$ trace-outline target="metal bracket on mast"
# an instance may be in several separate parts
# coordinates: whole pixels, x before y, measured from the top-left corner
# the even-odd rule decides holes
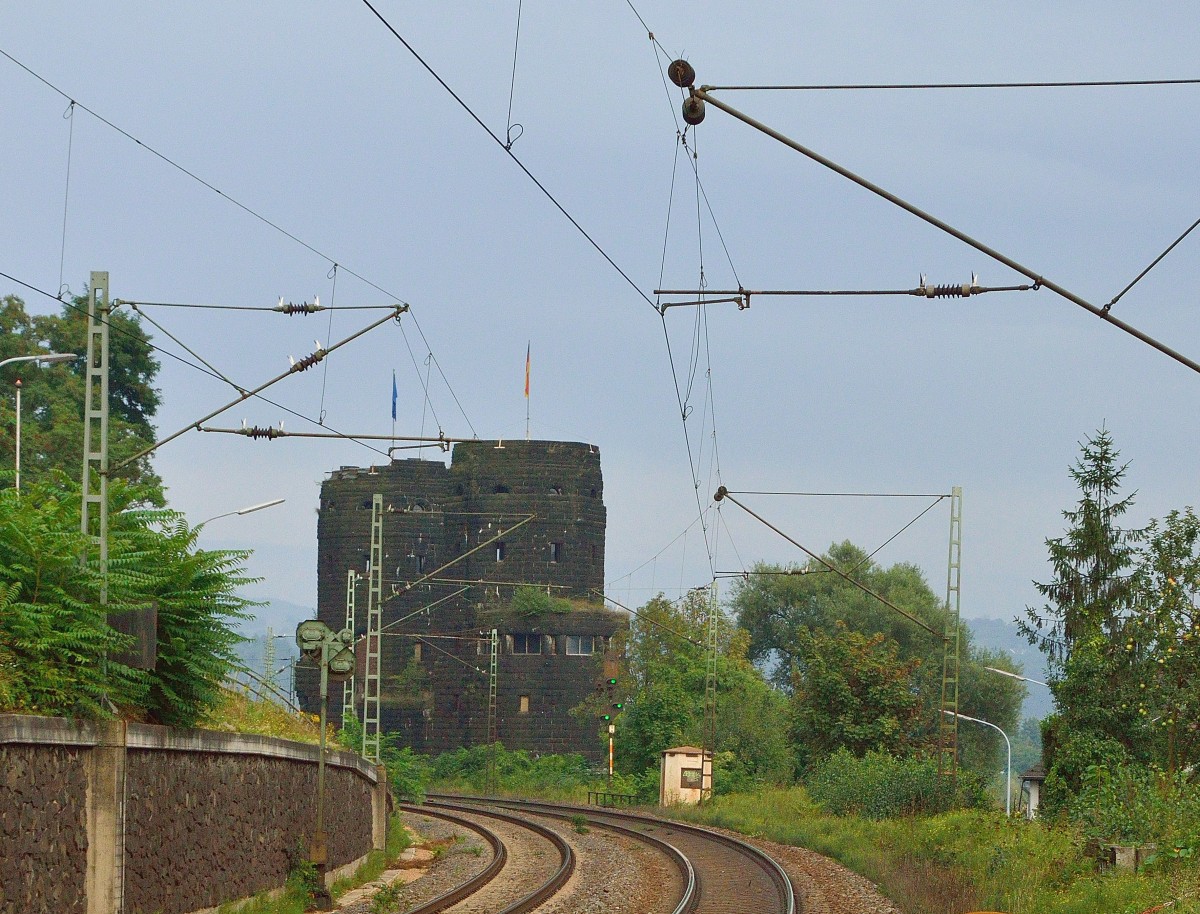
[[[364,682],[363,733],[363,756],[378,764],[380,756],[380,718],[382,587],[383,553],[382,544],[383,510],[383,494],[374,494],[372,502],[370,558],[366,641],[367,647]]]

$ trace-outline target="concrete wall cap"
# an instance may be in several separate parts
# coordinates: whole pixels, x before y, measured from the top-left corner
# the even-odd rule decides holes
[[[92,747],[99,743],[99,734],[95,725],[88,721],[30,715],[0,714],[0,744],[41,744]]]
[[[127,728],[126,749],[134,750],[180,751],[252,755],[316,763],[319,759],[318,745],[257,735],[203,730],[178,730],[156,725],[130,723]],[[52,745],[94,747],[101,743],[103,732],[111,723],[29,715],[0,714],[0,744]],[[326,763],[331,766],[353,770],[373,785],[379,782],[378,768],[357,754],[341,750],[330,750],[326,756]]]

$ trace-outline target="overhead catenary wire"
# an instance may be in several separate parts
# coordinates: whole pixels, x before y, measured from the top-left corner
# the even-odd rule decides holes
[[[523,126],[519,124],[514,125],[512,119],[512,112],[517,70],[521,16],[523,0],[518,0],[518,7],[514,39],[512,73],[508,103],[505,150],[509,151],[516,140],[523,135]],[[521,128],[516,137],[512,136],[514,126]]]
[[[1177,79],[1099,80],[950,83],[885,83],[863,84],[727,85],[712,85],[704,88],[714,91],[850,91],[911,90],[959,90],[1037,88],[1086,88],[1175,86],[1200,85],[1200,78],[1181,78]]]
[[[1046,287],[1055,293],[1196,372],[1200,374],[1200,362],[1186,356],[1062,286],[909,202],[828,158],[749,116],[712,95],[704,86],[691,89],[691,97],[710,104],[876,195],[1015,271]]]
[[[638,10],[634,6],[631,0],[626,0],[627,5],[633,13],[647,33],[649,39],[662,55],[665,59],[670,60],[671,56],[657,39]]]
[[[326,277],[332,280],[331,294],[327,328],[326,339],[332,339],[333,314],[336,298],[337,276],[338,266],[335,262]],[[324,405],[325,401],[330,360],[325,360],[322,370],[322,381],[320,398],[318,408],[318,422],[323,425],[326,414]]]
[[[386,316],[340,341],[325,348],[320,348],[306,358],[294,363],[288,371],[280,374],[251,390],[243,390],[236,399],[216,409],[151,445],[142,449],[132,456],[111,466],[110,470],[114,471],[147,455],[191,430],[200,427],[202,423],[224,412],[253,395],[281,381],[318,363],[330,353],[355,340],[390,320],[397,319],[408,307],[402,306],[396,309],[394,314]]]
[[[688,526],[657,552],[640,565],[628,572],[618,577],[610,579],[605,585],[607,587],[616,585],[618,582],[630,577],[649,565],[663,554],[677,542],[688,534],[688,533],[701,519],[697,517],[690,522]]]
[[[642,299],[653,308],[653,301],[583,227],[520,159],[510,149],[505,147],[505,143],[450,86],[397,30],[369,0],[361,1],[392,35],[435,80],[448,92],[455,101],[489,136],[513,161],[559,211]]]
[[[853,574],[865,567],[874,557],[888,545],[911,527],[949,495],[937,495],[935,496],[924,496],[935,498],[932,502],[906,523],[895,533],[890,536],[879,546],[854,566],[849,573]],[[759,575],[804,575],[812,573],[828,573],[833,570],[827,567],[817,568],[807,566],[799,568],[790,568],[776,571],[772,570],[744,570],[740,572],[717,572],[717,576],[748,578],[750,574]],[[779,494],[796,494],[794,493],[775,493]]]
[[[592,592],[610,602],[639,619],[649,623],[697,647],[703,648],[704,644],[638,611],[626,606],[618,601],[598,591]]]
[[[136,304],[129,303],[131,308],[145,320],[174,342],[190,355],[207,368],[210,372],[240,393],[245,393],[244,389],[233,381],[226,375],[197,353],[176,336],[169,331],[160,323],[140,310]]]
[[[774,532],[795,546],[825,567],[851,584],[900,614],[939,639],[945,640],[946,636],[944,632],[939,632],[913,614],[903,609],[890,600],[853,578],[846,572],[806,547],[733,497],[727,488],[721,487],[714,496],[715,500],[720,501],[727,499]]]
[[[710,487],[714,466],[719,479],[719,462],[716,457],[716,423],[712,384],[711,346],[709,342],[707,320],[703,313],[698,311],[689,351],[686,390],[681,388],[670,338],[663,311],[656,303],[662,324],[668,359],[682,424],[698,517],[710,572],[714,570],[714,549],[700,496],[704,436],[710,413],[713,421],[713,449],[711,453],[709,479]],[[693,172],[695,182],[697,243],[699,283],[702,289],[706,284],[704,258],[702,196],[705,201],[699,174],[698,149],[687,146],[684,134],[679,132],[676,120],[678,142],[673,165],[660,271],[660,285],[664,270],[673,203],[679,148],[684,150]],[[692,411],[690,403],[694,384],[702,355],[706,364],[705,380],[706,386],[705,400],[702,409],[701,429],[697,444],[699,455],[693,451],[692,438],[687,421]],[[727,258],[730,254],[721,239]],[[715,220],[710,207],[709,216]]]
[[[0,48],[0,54],[51,90],[163,162],[224,199],[250,216],[296,243],[332,266],[336,266],[365,284],[388,297],[409,305],[406,301],[361,273],[350,268],[248,205],[221,190],[208,181],[76,99],[6,51]],[[452,399],[468,425],[473,426],[459,398],[449,381],[435,355],[434,363]],[[432,351],[425,336],[419,320],[415,314],[410,313],[410,319],[426,346],[427,350]],[[62,301],[61,284],[60,280],[60,294],[52,297]]]
[[[213,379],[227,383],[231,383],[219,373],[215,373],[149,341],[144,342],[152,350]],[[88,311],[68,300],[64,300],[34,285],[0,270],[0,276],[34,292],[55,301],[72,310],[86,316]],[[317,420],[265,396],[260,392],[249,392],[251,397],[297,418],[315,425],[322,425]],[[390,456],[386,452],[325,425],[333,437],[341,438],[386,457]],[[108,320],[100,319],[100,323],[107,324],[111,332],[134,338],[130,332]]]
[[[779,496],[880,498],[934,498],[943,499],[951,496],[945,493],[905,493],[853,492],[785,491],[732,490],[727,490],[727,494],[734,495]]]
[[[186,309],[241,311],[252,312],[273,312],[291,315],[303,315],[328,311],[352,311],[395,310],[399,303],[372,305],[348,305],[338,307],[307,303],[299,304],[288,303],[271,306],[260,306],[217,304],[138,301],[122,299],[122,304],[141,307],[152,307]]]
[[[62,117],[68,121],[68,138],[66,164],[66,174],[64,190],[59,274],[58,297],[62,297],[66,292],[64,287],[65,252],[67,238],[68,210],[72,160],[74,125],[74,114],[75,104],[74,100],[70,100],[68,107]]]
[[[247,426],[239,428],[226,428],[198,425],[191,426],[202,432],[240,435],[256,439],[274,440],[284,438],[331,439],[344,438],[351,438],[355,440],[398,441],[421,443],[428,445],[447,445],[477,441],[477,438],[440,436],[436,437],[375,434],[349,434],[337,432],[311,432],[289,431],[269,426]]]
[[[1115,304],[1157,265],[1200,224],[1200,219],[1197,219],[1174,241],[1101,309],[1106,315]]]
[[[742,288],[722,290],[692,289],[654,289],[655,295],[660,297],[658,307],[660,314],[673,307],[692,306],[704,306],[722,303],[737,303],[739,310],[750,309],[752,296],[820,297],[914,296],[929,299],[954,298],[966,298],[988,293],[1038,291],[1042,286],[1038,283],[997,286],[981,286],[974,281],[968,283],[929,284],[924,282],[916,287],[905,289],[820,290],[816,289],[772,290],[755,290]],[[681,295],[728,296],[682,301],[661,301],[662,295]]]
[[[416,616],[429,611],[435,608],[439,605],[447,601],[455,598],[461,595],[470,589],[469,587],[462,587],[454,592],[446,595],[431,603],[417,609],[400,618],[395,620],[380,628],[380,634],[386,632],[390,629]]]

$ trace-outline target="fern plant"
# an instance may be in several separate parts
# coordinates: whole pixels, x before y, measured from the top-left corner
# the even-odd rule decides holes
[[[239,637],[229,626],[253,604],[237,595],[237,589],[251,581],[242,570],[248,552],[200,550],[196,545],[196,533],[176,511],[143,508],[145,492],[116,480],[111,485],[107,606],[99,607],[100,569],[79,526],[80,494],[78,485],[63,475],[53,475],[18,494],[12,489],[0,492],[0,709],[77,716],[107,716],[116,709],[165,724],[190,727],[217,698]],[[158,616],[158,658],[154,671],[134,670],[112,659],[129,646],[129,639],[109,626],[107,615],[141,608],[154,603]]]

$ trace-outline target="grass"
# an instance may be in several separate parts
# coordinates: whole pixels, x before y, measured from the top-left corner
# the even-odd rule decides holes
[[[403,826],[399,815],[394,815],[389,822],[386,849],[372,851],[352,876],[336,880],[330,891],[335,899],[351,889],[377,879],[392,861],[396,859],[410,844],[409,834]],[[218,914],[304,914],[310,903],[309,895],[302,887],[301,880],[290,878],[282,895],[271,899],[264,892],[245,904],[229,903],[218,907]]]
[[[668,814],[685,820],[727,828],[780,843],[808,848],[833,858],[876,883],[907,914],[953,914],[973,910],[991,910],[1017,914],[1141,914],[1152,910],[1170,914],[1200,914],[1200,875],[1195,866],[1164,872],[1134,875],[1096,875],[1073,832],[980,810],[950,812],[932,817],[873,820],[828,815],[815,806],[800,787],[718,798],[707,807],[675,807]]]
[[[223,690],[221,701],[207,712],[198,724],[201,728],[227,732],[247,733],[311,743],[320,743],[319,717],[299,712],[293,712],[274,702],[258,700],[232,690]],[[336,740],[336,731],[331,727],[327,727],[327,745],[332,749],[343,748]]]

